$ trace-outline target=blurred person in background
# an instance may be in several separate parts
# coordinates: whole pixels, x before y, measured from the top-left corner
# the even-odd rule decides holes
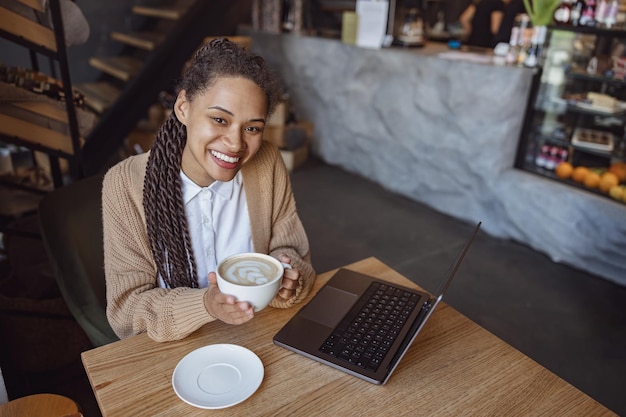
[[[503,18],[505,3],[503,0],[476,0],[467,7],[460,16],[459,20],[467,36],[466,45],[471,46],[493,48],[496,43],[494,43],[495,36],[499,29]]]

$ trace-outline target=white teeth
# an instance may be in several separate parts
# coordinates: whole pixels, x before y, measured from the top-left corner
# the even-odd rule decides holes
[[[213,150],[211,150],[211,154],[217,158],[226,162],[233,163],[234,163],[238,162],[240,158],[236,157],[231,157],[217,151]]]

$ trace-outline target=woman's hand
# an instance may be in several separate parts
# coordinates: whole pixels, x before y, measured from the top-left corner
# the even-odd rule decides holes
[[[277,299],[279,297],[285,300],[288,300],[294,296],[299,283],[300,271],[294,268],[285,268],[281,285],[281,287],[277,295]],[[278,260],[283,263],[291,264],[291,259],[287,256],[283,254],[278,257]]]
[[[241,324],[246,322],[254,317],[254,311],[252,306],[246,302],[237,302],[235,296],[223,294],[219,289],[217,283],[215,271],[208,274],[209,287],[204,297],[204,304],[207,311],[210,315],[228,324]]]

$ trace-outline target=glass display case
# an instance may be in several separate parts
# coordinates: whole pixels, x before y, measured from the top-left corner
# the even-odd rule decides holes
[[[537,75],[530,97],[515,167],[531,172],[626,203],[626,30],[579,27],[562,27],[554,26],[549,28],[549,40],[545,52],[543,65]]]

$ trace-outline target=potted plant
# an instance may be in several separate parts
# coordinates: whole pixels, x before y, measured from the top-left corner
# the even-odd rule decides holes
[[[553,20],[553,16],[556,9],[560,5],[560,0],[523,0],[526,11],[534,27],[549,25]]]
[[[535,54],[529,55],[529,56],[525,63],[526,66],[534,67],[541,60],[540,51],[542,51],[545,42],[547,31],[547,25],[553,22],[554,11],[558,8],[561,0],[523,0],[525,8],[533,27],[532,43],[535,48]]]

